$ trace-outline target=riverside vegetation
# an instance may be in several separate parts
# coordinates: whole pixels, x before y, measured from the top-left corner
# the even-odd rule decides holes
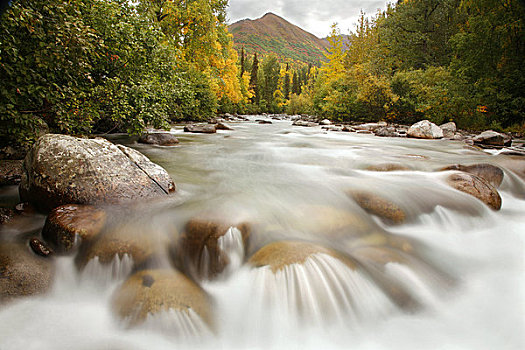
[[[362,14],[355,32],[343,37],[335,25],[329,38],[327,57],[319,66],[278,58],[273,55],[247,57],[241,47],[237,54],[226,24],[226,0],[180,2],[160,0],[130,2],[122,0],[27,1],[19,0],[11,3],[4,12],[0,24],[0,133],[2,146],[32,143],[42,131],[70,134],[84,134],[122,131],[139,134],[148,126],[163,128],[176,121],[208,119],[218,112],[243,113],[279,112],[315,114],[336,121],[387,121],[410,124],[425,118],[437,124],[450,121],[465,129],[523,130],[525,110],[525,37],[523,21],[525,6],[518,0],[497,2],[484,0],[427,0],[399,1],[370,19]]]

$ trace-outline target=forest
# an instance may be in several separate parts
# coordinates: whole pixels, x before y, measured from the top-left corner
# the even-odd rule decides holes
[[[311,114],[341,122],[381,120],[407,124],[426,118],[436,123],[454,120],[461,129],[487,129],[522,132],[525,128],[525,34],[524,30],[525,6],[522,0],[412,0],[398,1],[372,16],[363,13],[346,46],[336,24],[332,27],[326,59],[320,66],[281,62],[273,55],[247,57],[242,49],[237,53],[227,29],[227,0],[172,1],[168,0],[70,0],[17,0],[2,12],[0,27],[0,145],[31,143],[43,130],[74,135],[117,132],[140,133],[147,127],[164,128],[175,122],[206,120],[220,113],[265,113]]]

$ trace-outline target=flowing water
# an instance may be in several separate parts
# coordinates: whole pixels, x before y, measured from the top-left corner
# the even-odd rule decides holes
[[[525,349],[525,182],[507,169],[499,190],[503,204],[500,211],[493,211],[476,198],[450,188],[443,179],[451,173],[435,171],[447,165],[480,163],[505,164],[505,156],[472,148],[461,142],[391,138],[291,126],[291,121],[275,121],[269,125],[259,125],[252,116],[249,122],[231,123],[235,130],[210,135],[186,134],[178,127],[172,129],[182,143],[173,147],[144,146],[126,138],[115,140],[135,148],[166,169],[177,184],[177,193],[168,201],[155,202],[123,213],[112,209],[117,221],[129,234],[148,235],[157,246],[168,247],[172,244],[160,237],[166,232],[180,232],[189,219],[212,215],[226,221],[247,223],[252,227],[249,242],[244,245],[241,231],[234,224],[216,243],[230,262],[217,279],[208,279],[205,272],[213,256],[205,249],[199,258],[199,282],[212,301],[212,327],[195,314],[171,310],[148,316],[144,323],[135,327],[111,313],[112,295],[132,270],[134,262],[127,254],[103,266],[95,257],[79,271],[72,256],[57,257],[54,287],[45,295],[30,297],[0,307],[0,350],[21,349],[175,349],[179,348],[234,349]],[[322,249],[295,263],[274,270],[270,265],[257,267],[245,261],[264,245],[282,240],[312,243]],[[405,212],[405,221],[398,225],[366,212],[348,195],[349,191],[369,191],[394,202]],[[405,165],[410,171],[372,172],[366,167],[387,163]],[[22,223],[13,233],[37,232],[44,218]],[[156,266],[170,266],[170,257],[168,253],[157,258]],[[3,191],[4,202],[12,197],[12,188]]]

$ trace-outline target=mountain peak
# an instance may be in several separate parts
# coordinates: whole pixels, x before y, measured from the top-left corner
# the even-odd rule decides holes
[[[318,64],[320,60],[324,59],[323,53],[327,46],[327,42],[304,30],[272,12],[268,12],[260,18],[253,20],[241,20],[229,26],[229,30],[233,37],[235,46],[239,51],[242,46],[248,54],[252,54],[256,52],[263,55],[273,53],[282,59],[308,63]]]

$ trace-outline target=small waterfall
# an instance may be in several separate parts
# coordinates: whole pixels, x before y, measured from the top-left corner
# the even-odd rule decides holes
[[[117,253],[109,264],[103,264],[99,262],[98,256],[95,257],[88,262],[81,273],[81,280],[93,281],[98,284],[107,286],[117,281],[121,281],[127,277],[132,271],[134,263],[132,258],[129,254],[124,254],[120,258],[118,254]]]
[[[167,310],[153,314],[149,313],[147,316],[145,322],[138,327],[141,329],[153,332],[160,332],[174,338],[179,342],[198,343],[200,338],[204,339],[210,336],[211,333],[208,327],[202,320],[192,309],[184,310],[177,310],[169,309]],[[124,319],[123,324],[128,323]]]
[[[219,248],[225,255],[228,258],[229,262],[222,274],[227,276],[240,268],[244,260],[245,252],[242,234],[238,228],[234,227],[230,227],[225,234],[218,239],[218,244]]]
[[[285,314],[295,322],[321,326],[339,322],[355,324],[359,322],[375,319],[391,312],[395,307],[380,289],[362,272],[351,268],[338,259],[326,254],[319,253],[311,256],[302,264],[290,264],[274,272],[267,266],[253,269],[253,296],[254,305],[259,305],[263,313],[269,310],[281,315]]]

